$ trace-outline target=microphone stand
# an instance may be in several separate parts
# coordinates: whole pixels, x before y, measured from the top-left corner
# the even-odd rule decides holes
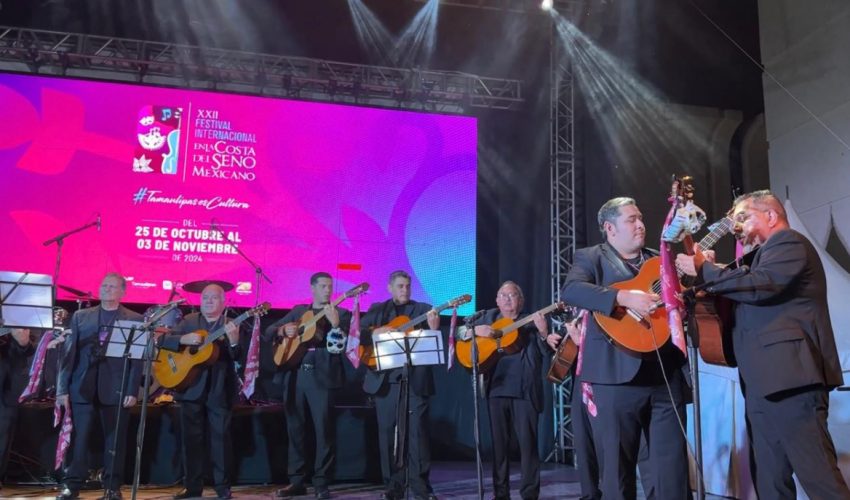
[[[695,311],[697,300],[697,293],[701,291],[738,277],[749,272],[748,266],[743,266],[718,279],[690,287],[682,291],[681,296],[685,307],[687,318],[686,336],[690,370],[694,420],[694,450],[697,475],[695,500],[705,500],[705,490],[702,445],[701,406],[699,379],[699,358],[698,360],[700,342],[699,329],[695,317]]]
[[[148,403],[148,393],[150,386],[151,371],[154,358],[154,335],[151,333],[148,337],[142,359],[144,364],[143,375],[144,383],[139,426],[137,431],[135,463],[131,494],[131,499],[136,500],[140,481],[140,472]],[[149,331],[153,330],[155,325],[158,321],[181,303],[186,301],[185,297],[170,303],[160,311],[155,314],[148,322],[142,325],[141,329]]]
[[[471,354],[472,376],[473,402],[473,433],[476,461],[476,466],[478,493],[479,500],[483,500],[484,496],[483,479],[483,468],[481,456],[479,417],[479,398],[478,389],[479,369],[478,348],[472,323],[475,315],[466,318],[465,322],[468,331],[471,331]]]
[[[78,227],[65,232],[43,242],[43,246],[48,246],[54,243],[57,245],[57,251],[53,279],[53,303],[56,303],[58,292],[57,288],[61,257],[61,253],[64,241],[68,237],[74,234],[85,230],[93,226],[99,226],[99,219]]]

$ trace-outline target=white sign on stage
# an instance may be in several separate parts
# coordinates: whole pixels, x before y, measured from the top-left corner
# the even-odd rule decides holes
[[[442,333],[438,330],[416,330],[408,333],[395,331],[378,334],[373,337],[377,370],[380,371],[403,367],[408,360],[411,366],[437,365],[445,364],[445,354]]]

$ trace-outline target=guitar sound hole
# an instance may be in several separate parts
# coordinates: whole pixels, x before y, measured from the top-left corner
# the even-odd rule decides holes
[[[197,347],[193,346],[189,348],[189,353],[193,355],[197,353],[198,351]]]

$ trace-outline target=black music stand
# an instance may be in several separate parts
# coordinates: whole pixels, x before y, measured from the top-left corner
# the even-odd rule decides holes
[[[394,331],[373,335],[373,341],[377,371],[383,371],[402,368],[402,377],[400,385],[394,444],[394,465],[396,469],[405,468],[405,497],[409,495],[410,488],[408,455],[409,447],[408,431],[410,410],[409,409],[409,371],[411,366],[445,365],[445,353],[442,334],[439,330],[416,330],[409,333]]]
[[[20,328],[34,328],[53,329],[53,284],[52,279],[49,275],[20,272],[1,271],[0,276],[0,316],[4,321],[3,327]]]
[[[143,322],[128,320],[117,320],[113,325],[111,334],[105,348],[104,357],[123,358],[123,364],[118,403],[118,409],[115,426],[115,437],[110,454],[111,465],[110,469],[114,475],[117,450],[120,444],[123,447],[124,443],[119,443],[120,435],[119,431],[121,423],[122,413],[124,413],[123,402],[127,395],[125,388],[127,383],[131,359],[141,360],[150,336],[150,331]],[[111,485],[106,482],[104,477],[104,494],[107,495]],[[129,418],[129,408],[126,408],[127,415]]]

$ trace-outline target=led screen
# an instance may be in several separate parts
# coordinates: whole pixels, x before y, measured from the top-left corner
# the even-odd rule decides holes
[[[475,293],[475,257],[477,126],[475,118],[409,112],[189,90],[0,73],[0,201],[0,232],[4,239],[0,270],[53,273],[58,248],[43,241],[100,218],[101,224],[67,237],[62,246],[59,284],[95,293],[103,273],[117,270],[129,280],[126,302],[163,303],[186,282],[216,278],[236,285],[229,298],[235,306],[253,306],[257,289],[255,271],[238,251],[260,266],[273,282],[261,284],[260,297],[280,309],[309,300],[309,275],[324,270],[335,276],[337,294],[365,281],[373,287],[360,306],[387,299],[386,283],[389,272],[402,268],[412,274],[414,299],[437,304],[464,293]],[[74,298],[62,289],[59,298]],[[183,292],[195,304],[198,296]],[[471,302],[460,313],[473,311]]]

